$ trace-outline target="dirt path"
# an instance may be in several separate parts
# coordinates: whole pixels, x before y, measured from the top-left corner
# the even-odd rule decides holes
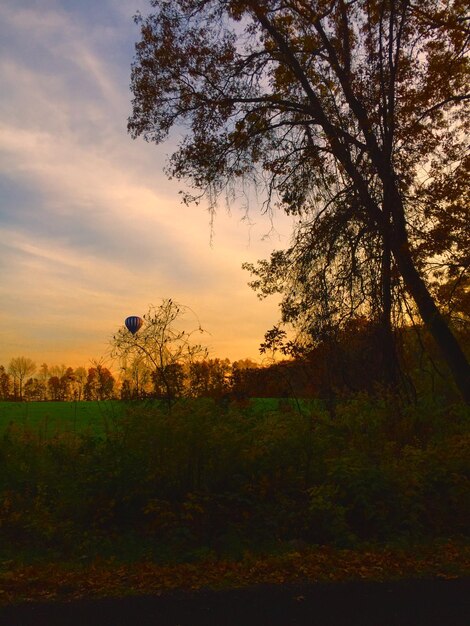
[[[365,582],[349,583],[318,583],[307,585],[264,585],[224,591],[170,592],[157,596],[130,597],[116,599],[82,600],[65,603],[38,604],[38,603],[0,608],[0,626],[215,626],[245,626],[253,623],[259,626],[463,626],[470,625],[470,579],[453,580],[415,580],[384,583]]]

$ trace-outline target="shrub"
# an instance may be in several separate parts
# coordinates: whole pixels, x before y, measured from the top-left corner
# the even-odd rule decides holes
[[[172,546],[173,552],[238,551],[250,546],[296,540],[344,545],[365,541],[384,542],[465,535],[469,515],[468,410],[462,407],[442,408],[431,404],[402,409],[391,399],[375,399],[362,395],[340,401],[334,419],[317,407],[299,410],[288,404],[261,412],[249,404],[221,407],[213,400],[193,400],[174,406],[171,414],[154,406],[129,410],[106,439],[85,435],[62,434],[47,440],[36,434],[10,428],[0,441],[0,540],[14,548],[29,549],[41,543],[47,548],[78,555],[86,546],[117,542],[131,534],[135,543],[151,547]]]

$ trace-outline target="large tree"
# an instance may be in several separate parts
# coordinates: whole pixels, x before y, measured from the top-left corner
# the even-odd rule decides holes
[[[470,369],[466,356],[437,305],[426,274],[432,262],[444,262],[448,249],[454,250],[453,263],[466,263],[459,250],[468,237],[468,206],[459,213],[452,211],[452,200],[443,198],[436,210],[431,210],[424,193],[446,177],[454,178],[464,159],[469,120],[467,104],[469,29],[465,3],[461,0],[302,0],[152,0],[155,12],[146,18],[138,17],[142,30],[132,74],[133,114],[129,121],[130,134],[161,143],[174,125],[186,133],[169,164],[170,175],[191,180],[193,186],[213,199],[236,181],[266,183],[265,209],[276,202],[287,211],[300,214],[307,209],[324,219],[338,219],[339,198],[348,196],[347,209],[340,218],[355,225],[381,244],[382,311],[388,316],[390,287],[393,265],[446,360],[462,396],[470,403]]]

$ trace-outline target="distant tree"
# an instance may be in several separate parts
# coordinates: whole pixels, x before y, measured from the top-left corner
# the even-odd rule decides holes
[[[36,368],[36,364],[29,358],[21,356],[11,359],[9,366],[9,372],[13,378],[15,386],[15,389],[18,389],[19,400],[23,400],[23,386],[24,380],[35,372]]]
[[[98,390],[99,400],[111,399],[114,395],[114,391],[115,379],[111,372],[107,367],[101,366],[97,366],[98,380],[99,381]]]
[[[465,185],[464,165],[469,131],[469,36],[467,6],[460,0],[352,0],[172,0],[152,0],[153,15],[136,17],[142,28],[132,72],[133,112],[128,124],[132,136],[161,143],[174,126],[187,132],[169,163],[169,175],[190,181],[197,190],[185,200],[197,200],[206,193],[213,202],[225,190],[254,181],[266,187],[265,211],[276,204],[300,219],[307,212],[311,219],[333,223],[331,243],[336,243],[335,233],[350,238],[349,275],[370,275],[366,252],[373,246],[373,264],[383,328],[389,331],[394,281],[406,293],[442,353],[461,395],[470,403],[470,367],[467,358],[446,317],[439,308],[430,282],[435,261],[447,263],[445,273],[452,273],[449,263],[457,263],[459,272],[469,273],[463,254],[468,237],[468,209],[454,194],[453,185]],[[312,251],[317,241],[310,239]]]
[[[67,368],[67,367],[64,363],[59,365],[52,365],[48,370],[48,375],[51,376],[58,376],[56,377],[61,378],[66,374]]]
[[[195,397],[220,397],[229,391],[229,377],[231,370],[229,359],[222,359],[216,358],[192,362],[189,367],[188,379],[189,393]]]
[[[86,400],[97,400],[101,401],[113,398],[115,379],[109,369],[99,362],[96,362],[94,367],[89,368],[86,383],[84,387],[84,395]]]
[[[167,363],[164,367],[155,369],[151,374],[151,378],[154,390],[153,395],[157,398],[166,400],[170,406],[174,400],[183,396],[185,392],[185,387],[186,375],[184,363],[176,361],[171,363]]]
[[[121,367],[122,377],[123,380],[122,385],[121,396],[125,399],[135,399],[145,397],[149,392],[149,387],[152,382],[152,372],[148,367],[141,355],[137,355],[135,358],[131,359],[130,363],[127,363]]]
[[[48,388],[48,392],[49,398],[53,401],[58,401],[62,399],[62,385],[61,378],[56,375],[52,375],[48,380],[47,384]]]
[[[297,373],[292,377],[286,368],[292,370],[292,362],[278,362],[265,367],[258,367],[232,368],[231,385],[231,392],[237,400],[242,400],[250,398],[257,398],[276,397],[280,398],[297,397],[301,397],[305,395],[301,386],[296,384],[295,390],[292,384],[293,378],[298,378]]]
[[[75,376],[73,368],[64,365],[51,368],[50,372],[57,372],[48,379],[48,386],[50,398],[55,401],[66,401],[72,398],[72,386],[75,381]]]
[[[111,353],[114,359],[118,359],[122,367],[127,367],[128,362],[138,360],[141,365],[152,372],[152,378],[156,389],[158,393],[162,392],[167,401],[170,408],[174,399],[183,393],[183,388],[180,383],[182,369],[195,360],[207,355],[207,349],[200,344],[193,342],[193,336],[204,332],[199,324],[190,331],[182,329],[184,315],[193,314],[188,307],[179,304],[170,299],[164,299],[158,307],[150,307],[144,318],[144,323],[140,330],[133,336],[126,328],[121,328],[111,341]]]
[[[64,373],[61,377],[62,399],[65,400],[71,400],[73,395],[72,391],[72,387],[75,381],[75,374],[73,368],[67,367]]]
[[[258,363],[253,360],[249,358],[244,358],[246,359],[241,359],[237,360],[232,363],[232,369],[239,369],[239,370],[251,368],[249,369],[255,369],[259,367]]]
[[[0,399],[5,400],[9,399],[11,391],[11,380],[9,375],[2,364],[0,367]]]
[[[120,393],[121,400],[127,401],[130,400],[135,399],[135,390],[132,389],[131,383],[129,379],[125,379],[122,381]]]
[[[74,398],[79,401],[83,398],[84,387],[87,379],[87,370],[83,367],[77,367],[74,372]]]
[[[47,363],[42,363],[40,367],[39,366],[38,379],[44,384],[46,384],[48,379],[50,375],[49,370]]]
[[[29,378],[26,382],[24,386],[24,399],[30,401],[41,401],[45,399],[47,394],[46,388],[44,384],[41,379],[35,378]]]
[[[196,397],[207,397],[209,394],[209,385],[210,375],[208,362],[204,360],[205,361],[196,361],[190,364],[188,378],[188,383],[190,395]]]

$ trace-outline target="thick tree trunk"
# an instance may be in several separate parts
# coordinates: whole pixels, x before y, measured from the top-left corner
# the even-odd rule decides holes
[[[392,316],[392,292],[391,269],[392,261],[389,238],[389,228],[387,228],[387,233],[383,233],[383,246],[381,276],[381,303],[382,307],[380,323],[380,331],[379,335],[381,343],[383,381],[390,388],[396,390],[398,387],[400,366],[399,366],[396,342],[393,331]]]
[[[392,242],[392,250],[400,273],[405,283],[407,289],[413,298],[418,308],[421,318],[437,344],[452,373],[455,383],[466,403],[470,405],[470,366],[464,353],[444,318],[438,309],[425,283],[416,268],[410,253],[405,236],[395,238]]]

